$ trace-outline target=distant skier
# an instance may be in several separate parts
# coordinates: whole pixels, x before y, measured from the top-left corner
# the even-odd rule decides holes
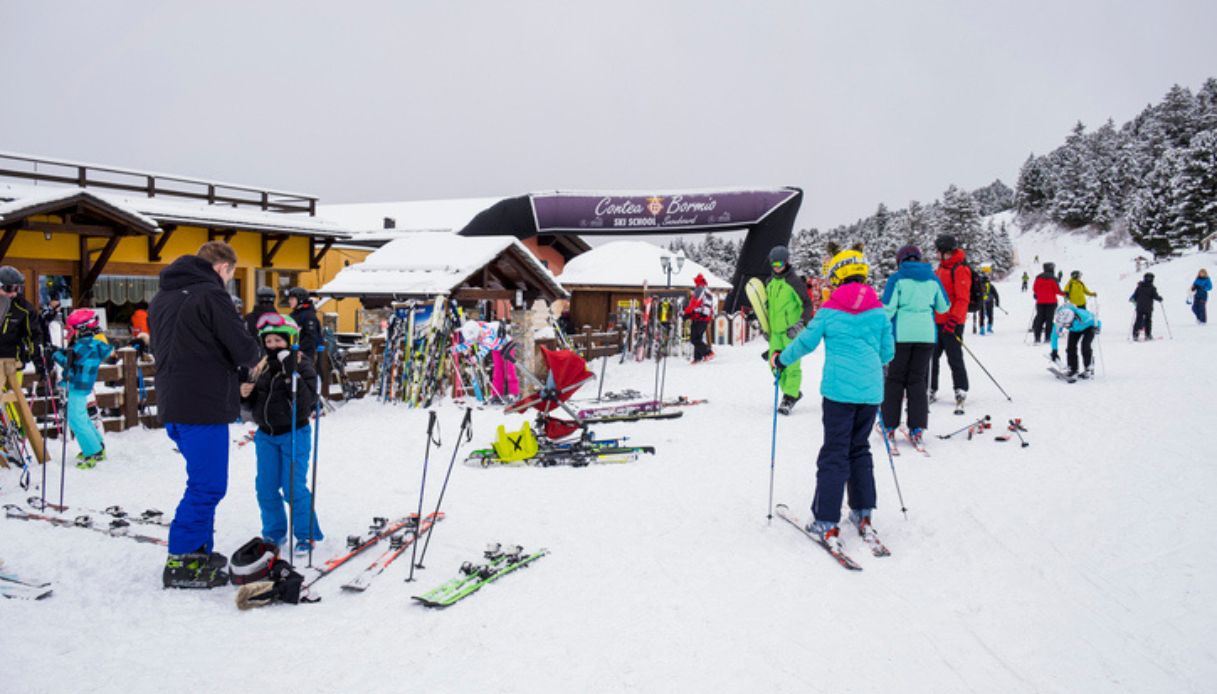
[[[824,340],[825,358],[821,381],[823,440],[817,460],[817,480],[812,507],[813,520],[807,526],[808,532],[817,534],[830,550],[841,550],[839,531],[842,501],[847,485],[849,492],[850,521],[864,537],[873,537],[872,515],[877,502],[869,438],[883,394],[883,365],[893,359],[895,348],[892,327],[885,310],[872,288],[865,284],[870,267],[858,251],[845,251],[833,258],[830,277],[840,284],[808,325],[784,349],[771,352],[770,363],[780,373],[796,364]]]
[[[1028,290],[1028,286],[1030,277],[1028,273],[1024,271],[1021,277],[1021,291],[1025,294]]]
[[[1057,329],[1052,331],[1050,340],[1051,350],[1050,356],[1053,362],[1059,366],[1058,334],[1068,332],[1067,351],[1068,377],[1079,377],[1084,379],[1093,377],[1094,371],[1092,357],[1092,342],[1101,329],[1101,323],[1094,314],[1082,308],[1066,303],[1059,307],[1054,314],[1054,323]],[[1078,351],[1080,343],[1083,369],[1079,374]]]
[[[980,324],[980,335],[992,334],[994,321],[994,307],[1000,307],[1000,297],[996,288],[992,283],[990,276],[987,272],[982,272],[978,281],[981,282],[981,308],[979,312]]]
[[[1075,306],[1082,308],[1086,308],[1087,302],[1085,297],[1089,296],[1097,297],[1097,293],[1093,292],[1085,285],[1081,279],[1081,272],[1077,270],[1071,271],[1071,278],[1065,285],[1063,289],[1068,301]]]
[[[921,250],[910,244],[897,250],[898,271],[888,277],[882,298],[887,314],[892,317],[895,343],[894,357],[889,364],[885,380],[882,419],[886,435],[891,439],[900,423],[902,404],[907,394],[909,435],[919,446],[928,425],[928,374],[936,340],[935,312],[944,313],[950,306],[945,289],[929,264],[921,261]]]
[[[813,310],[806,283],[790,266],[788,249],[782,245],[772,248],[768,257],[772,274],[766,287],[766,302],[768,313],[770,357],[783,349],[795,339],[812,318]],[[797,363],[781,372],[780,385],[783,396],[779,409],[780,414],[789,415],[794,406],[801,398],[801,368]]]
[[[244,318],[247,329],[251,336],[258,339],[259,321],[264,314],[278,313],[276,306],[276,295],[274,289],[270,287],[259,287],[256,291],[256,303]]]
[[[972,275],[965,263],[965,254],[953,236],[943,234],[936,239],[935,247],[939,254],[940,261],[936,274],[945,288],[950,307],[947,311],[938,313],[935,319],[939,327],[938,338],[931,366],[930,387],[930,402],[936,401],[935,395],[938,388],[939,362],[941,356],[945,351],[952,378],[956,407],[961,408],[970,386],[963,355],[962,343],[967,311],[971,298]]]
[[[53,353],[52,358],[63,369],[68,388],[67,407],[68,423],[81,448],[80,452],[76,457],[78,469],[90,469],[106,459],[104,439],[88,415],[87,402],[96,382],[100,365],[114,350],[100,329],[100,322],[94,310],[83,308],[74,311],[67,317],[68,346]]]
[[[1045,262],[1043,266],[1043,272],[1036,277],[1032,289],[1036,307],[1032,328],[1035,343],[1039,344],[1048,338],[1057,304],[1057,297],[1064,295],[1056,279],[1054,262]]]
[[[299,351],[307,354],[310,359],[315,359],[318,345],[322,343],[322,330],[308,290],[302,287],[294,287],[288,291],[288,304],[291,308],[291,316],[299,328]]]
[[[1198,322],[1203,325],[1207,323],[1207,314],[1206,309],[1208,293],[1212,291],[1212,283],[1209,277],[1206,269],[1200,269],[1190,289],[1192,295],[1190,302],[1192,306],[1192,310]]]
[[[1163,302],[1162,298],[1158,293],[1153,283],[1154,279],[1154,273],[1145,273],[1143,280],[1139,283],[1128,301],[1135,304],[1136,315],[1133,327],[1132,337],[1135,342],[1143,330],[1146,341],[1152,340],[1152,316],[1154,308],[1154,302]]]
[[[703,274],[699,273],[694,279],[695,287],[691,293],[689,303],[683,314],[690,320],[690,340],[693,346],[693,354],[692,363],[696,364],[713,358],[714,354],[705,337],[709,324],[714,319],[716,298],[708,288],[708,282]]]

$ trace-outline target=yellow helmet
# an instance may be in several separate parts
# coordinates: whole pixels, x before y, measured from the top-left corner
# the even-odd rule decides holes
[[[869,272],[869,265],[861,252],[851,249],[838,252],[827,264],[826,274],[830,282],[834,285],[839,285],[848,277],[860,275],[863,280],[867,279]]]

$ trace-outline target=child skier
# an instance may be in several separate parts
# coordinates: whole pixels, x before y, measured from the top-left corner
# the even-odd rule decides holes
[[[766,288],[766,304],[768,313],[770,357],[783,349],[802,332],[813,313],[812,303],[808,295],[806,282],[799,277],[790,266],[788,249],[783,246],[775,246],[768,255],[772,273]],[[796,363],[781,373],[780,386],[783,396],[779,409],[780,414],[787,415],[801,398],[801,367]],[[860,258],[861,254],[855,251],[849,251]]]
[[[1067,351],[1068,377],[1092,378],[1094,373],[1092,361],[1092,342],[1101,329],[1101,323],[1093,313],[1069,303],[1059,306],[1054,316],[1056,330],[1052,331],[1050,341],[1051,351],[1050,356],[1053,362],[1059,366],[1058,334],[1068,331]],[[1078,363],[1078,348],[1079,342],[1081,346],[1083,371],[1079,374]]]
[[[894,431],[900,425],[902,404],[907,392],[909,436],[917,445],[921,444],[928,421],[928,374],[937,333],[933,314],[946,312],[950,306],[945,290],[929,263],[922,262],[920,248],[910,245],[897,250],[898,271],[888,278],[883,297],[887,314],[892,317],[895,343],[894,357],[888,368],[884,386],[882,421],[889,439],[894,437]]]
[[[1021,277],[1021,290],[1024,294],[1028,289],[1028,283],[1030,278],[1028,272],[1024,271]]]
[[[1087,304],[1086,297],[1089,296],[1097,297],[1097,293],[1090,291],[1082,281],[1080,271],[1075,270],[1071,272],[1071,278],[1066,284],[1063,289],[1069,303],[1081,308],[1085,309]]]
[[[994,313],[995,307],[1000,307],[1000,297],[996,288],[992,283],[991,278],[988,272],[982,272],[978,280],[981,284],[981,307],[979,312],[980,336],[993,333]]]
[[[1129,301],[1135,304],[1136,315],[1132,331],[1132,339],[1136,341],[1143,329],[1147,341],[1152,339],[1152,315],[1155,301],[1160,302],[1164,301],[1153,285],[1154,273],[1145,273],[1143,280],[1139,282],[1134,292],[1130,297]]]
[[[883,396],[883,365],[893,359],[895,348],[892,327],[884,308],[872,288],[865,283],[869,270],[868,263],[855,251],[846,251],[833,258],[830,276],[839,286],[810,322],[786,348],[771,353],[771,365],[780,373],[814,350],[823,339],[826,353],[821,382],[823,441],[817,461],[817,480],[812,509],[814,520],[808,523],[807,530],[818,535],[830,550],[841,550],[838,526],[844,490],[849,487],[850,521],[864,537],[873,536],[872,513],[876,505],[876,492],[868,438]]]
[[[298,344],[299,331],[294,319],[274,312],[262,318],[259,336],[266,354],[253,373],[254,382],[241,385],[241,398],[250,407],[258,429],[254,438],[257,461],[256,494],[261,513],[262,536],[278,546],[287,540],[287,518],[283,508],[286,501],[291,507],[296,554],[307,554],[314,541],[325,539],[315,515],[310,515],[312,496],[307,484],[311,441],[309,420],[316,402],[316,373],[312,358],[292,347]],[[293,422],[292,372],[296,373],[295,418]]]
[[[489,399],[492,404],[511,403],[518,399],[520,391],[518,377],[515,368],[515,343],[508,337],[506,326],[498,321],[484,322],[468,320],[461,327],[461,336],[465,346],[470,347],[475,346],[492,355],[492,387],[493,393]],[[481,355],[475,353],[474,358],[481,360]]]
[[[1198,322],[1203,325],[1207,323],[1207,313],[1206,308],[1208,295],[1212,290],[1212,282],[1208,275],[1207,270],[1201,268],[1190,289],[1193,295],[1189,300],[1192,306],[1192,310]]]
[[[92,309],[81,308],[74,311],[67,318],[68,346],[55,350],[52,359],[64,369],[68,390],[67,412],[69,425],[81,448],[76,458],[78,469],[90,469],[105,460],[105,446],[102,436],[88,415],[87,402],[96,381],[100,365],[114,350],[100,330],[100,321]]]

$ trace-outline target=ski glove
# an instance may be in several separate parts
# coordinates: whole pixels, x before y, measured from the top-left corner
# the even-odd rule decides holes
[[[1052,350],[1050,354],[1050,359],[1055,362],[1059,362],[1059,354],[1057,350]]]
[[[292,373],[296,371],[297,362],[295,353],[289,350],[284,349],[277,352],[275,356],[281,363],[285,373]]]
[[[769,363],[779,377],[787,367],[780,361],[781,351],[774,351],[770,354]]]
[[[955,333],[957,329],[962,324],[953,316],[949,316],[943,325],[945,331],[951,333]]]
[[[795,339],[802,331],[805,327],[804,321],[800,320],[787,329],[785,335],[791,340]]]

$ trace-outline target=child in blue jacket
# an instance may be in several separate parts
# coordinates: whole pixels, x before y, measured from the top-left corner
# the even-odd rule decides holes
[[[1058,342],[1058,334],[1068,332],[1067,350],[1068,372],[1069,377],[1091,378],[1095,372],[1092,363],[1092,343],[1101,328],[1101,323],[1093,313],[1070,303],[1065,303],[1058,308],[1054,316],[1055,330],[1053,330],[1050,338],[1051,350],[1050,356],[1054,363],[1059,364]],[[1079,375],[1078,366],[1078,348],[1080,342],[1084,369]]]
[[[826,354],[821,381],[823,440],[817,461],[817,481],[812,508],[814,520],[806,526],[831,550],[841,550],[838,525],[845,488],[849,489],[850,520],[863,537],[872,537],[871,515],[876,505],[876,492],[868,438],[884,395],[883,365],[891,361],[895,353],[893,330],[887,314],[873,289],[865,283],[870,267],[857,251],[844,251],[830,261],[830,277],[840,285],[791,344],[771,356],[771,364],[780,371],[813,351],[823,339]]]
[[[78,309],[68,316],[67,325],[70,341],[66,348],[56,350],[51,358],[65,370],[64,378],[68,389],[67,412],[69,425],[82,450],[77,456],[77,469],[90,469],[105,460],[104,440],[88,415],[87,402],[96,381],[100,365],[114,350],[100,331],[100,322],[93,309]]]

